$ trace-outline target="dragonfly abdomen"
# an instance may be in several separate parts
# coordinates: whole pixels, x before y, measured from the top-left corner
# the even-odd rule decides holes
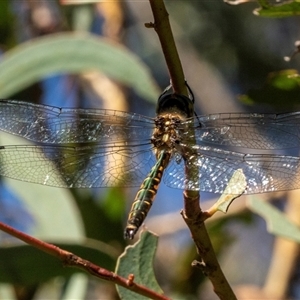
[[[166,152],[161,152],[157,162],[141,185],[139,190],[132,205],[129,215],[125,232],[125,238],[132,239],[139,228],[145,219],[151,207],[157,192],[164,170],[168,164],[170,158],[170,154]]]

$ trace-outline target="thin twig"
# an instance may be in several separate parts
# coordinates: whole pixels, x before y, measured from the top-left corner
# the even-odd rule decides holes
[[[134,282],[134,278],[132,274],[128,274],[128,278],[122,277],[113,272],[100,267],[68,251],[63,250],[56,246],[45,242],[28,235],[9,226],[1,222],[0,223],[0,230],[5,232],[46,253],[56,257],[60,259],[64,266],[71,267],[75,267],[80,269],[96,277],[106,281],[112,282],[121,286],[136,293],[152,299],[165,300],[170,299],[165,296],[157,293],[142,285],[138,284]]]
[[[209,237],[206,230],[204,222],[205,217],[199,206],[199,195],[198,191],[186,190],[184,192],[184,210],[182,213],[184,219],[190,230],[198,252],[202,261],[200,262],[201,268],[205,275],[207,275],[213,285],[215,293],[217,294],[220,299],[233,300],[236,298],[221,269],[216,257]],[[180,94],[187,95],[187,93],[184,74],[174,40],[166,9],[163,0],[149,0],[152,10],[154,18],[154,23],[149,23],[145,25],[148,27],[153,27],[156,31],[158,35],[168,68],[173,86],[174,92]],[[194,179],[199,180],[197,164],[192,164],[192,167],[186,167],[186,175],[188,181]]]
[[[154,18],[154,23],[149,23],[145,25],[148,27],[153,27],[157,33],[159,38],[167,65],[174,92],[177,94],[188,96],[187,88],[186,88],[184,75],[182,66],[179,57],[170,25],[167,11],[162,0],[149,0],[153,14]]]
[[[183,218],[188,226],[197,249],[197,251],[201,258],[201,269],[205,275],[209,278],[214,288],[214,292],[217,294],[220,299],[225,300],[233,300],[237,299],[232,290],[228,282],[221,269],[212,246],[209,236],[206,229],[204,221],[206,217],[203,213],[199,205],[199,197],[190,198],[185,192],[184,194],[184,206],[185,208],[182,213]]]

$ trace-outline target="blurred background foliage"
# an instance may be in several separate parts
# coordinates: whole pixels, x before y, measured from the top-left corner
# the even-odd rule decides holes
[[[0,72],[0,96],[63,107],[97,107],[131,111],[150,116],[155,116],[155,101],[159,93],[170,83],[163,55],[155,32],[144,27],[145,23],[153,20],[148,1],[99,1],[9,0],[1,0],[0,5],[0,47],[1,51]],[[196,97],[197,114],[244,111],[269,112],[282,112],[299,109],[299,56],[287,61],[283,57],[293,55],[295,41],[299,38],[299,19],[294,16],[287,18],[263,18],[253,14],[253,10],[260,6],[255,2],[235,6],[231,6],[221,1],[189,1],[171,0],[166,3],[186,78]],[[113,270],[116,259],[124,248],[123,231],[127,213],[136,189],[66,190],[1,179],[0,220],[45,240],[58,244],[68,244],[67,249],[102,266]],[[299,263],[296,249],[289,253],[285,248],[284,255],[276,254],[276,240],[266,232],[265,221],[246,208],[245,199],[241,198],[235,202],[226,216],[218,215],[208,224],[210,233],[223,268],[231,284],[235,286],[242,297],[257,295],[262,299],[262,291],[274,291],[276,284],[274,261],[279,262],[278,257],[290,258],[285,278],[280,268],[280,281],[285,283],[283,290],[292,298],[299,298]],[[66,270],[46,256],[38,255],[34,249],[23,245],[4,234],[0,234],[1,241],[0,256],[0,299],[118,299],[114,287],[81,274],[73,275],[77,270]],[[173,190],[162,185],[152,210],[146,222],[147,227],[160,235],[158,251],[155,265],[158,281],[165,292],[176,299],[213,299],[210,283],[206,283],[201,271],[190,267],[190,262],[197,257],[191,239],[179,214],[182,204],[182,191]],[[95,52],[95,67],[91,68],[93,57],[88,65],[83,55],[88,47],[90,37],[104,37],[109,45],[131,57],[135,61],[132,65],[137,71],[121,75],[125,67],[111,55],[106,67],[96,65],[104,50],[98,43],[99,52]],[[71,53],[67,52],[62,43],[45,55],[45,48],[33,48],[46,37],[50,43],[56,41],[57,33],[67,35],[73,33],[84,34]],[[19,139],[1,134],[1,144],[25,143]],[[214,195],[202,194],[203,209],[216,199]],[[59,51],[66,56],[58,65]],[[277,201],[287,196],[282,193],[276,196]],[[72,69],[77,60],[83,65]],[[10,83],[13,87],[8,92],[4,91]]]

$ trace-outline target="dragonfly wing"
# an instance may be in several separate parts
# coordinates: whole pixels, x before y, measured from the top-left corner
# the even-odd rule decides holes
[[[247,194],[253,194],[258,193],[296,189],[300,188],[300,158],[288,156],[281,156],[269,154],[246,154],[222,150],[221,149],[206,147],[199,147],[196,154],[186,162],[198,166],[198,174],[192,174],[193,180],[187,180],[185,174],[185,167],[183,159],[172,160],[166,171],[164,180],[168,186],[175,188],[195,190],[206,192],[223,193],[233,175],[236,170],[240,169],[245,177],[247,186],[245,192]],[[225,192],[231,194],[240,194],[240,186],[234,186]]]
[[[97,146],[75,147],[43,145],[44,146],[8,146],[0,147],[0,175],[24,181],[59,187],[85,188],[115,186],[133,186],[140,185],[143,179],[150,170],[155,161],[150,145],[140,146],[119,146],[103,147]]]
[[[61,108],[44,105],[33,104],[26,102],[11,100],[0,100],[0,130],[23,137],[29,140],[36,142],[56,144],[101,142],[101,143],[125,140],[136,140],[142,143],[150,140],[154,126],[152,119],[139,115],[130,113],[111,110],[97,109],[87,109]]]
[[[278,114],[265,114],[243,113],[219,114],[203,116],[195,119],[195,138],[197,144],[206,143],[206,145],[217,146],[230,146],[247,148],[252,149],[285,149],[299,147],[300,145],[300,115],[299,111],[294,113]]]

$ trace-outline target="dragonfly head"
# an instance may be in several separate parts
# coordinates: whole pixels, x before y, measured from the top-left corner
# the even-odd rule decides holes
[[[193,117],[194,111],[194,104],[193,100],[186,96],[182,95],[174,94],[175,93],[169,94],[164,93],[159,97],[157,105],[156,112],[159,115],[163,113],[170,113],[175,112],[180,114],[187,118]]]
[[[184,118],[188,118],[193,117],[194,111],[194,96],[192,91],[186,81],[186,85],[189,93],[189,97],[188,97],[184,95],[173,93],[173,91],[172,84],[169,85],[160,96],[158,100],[156,111],[157,115],[159,115],[165,113],[176,113]]]

